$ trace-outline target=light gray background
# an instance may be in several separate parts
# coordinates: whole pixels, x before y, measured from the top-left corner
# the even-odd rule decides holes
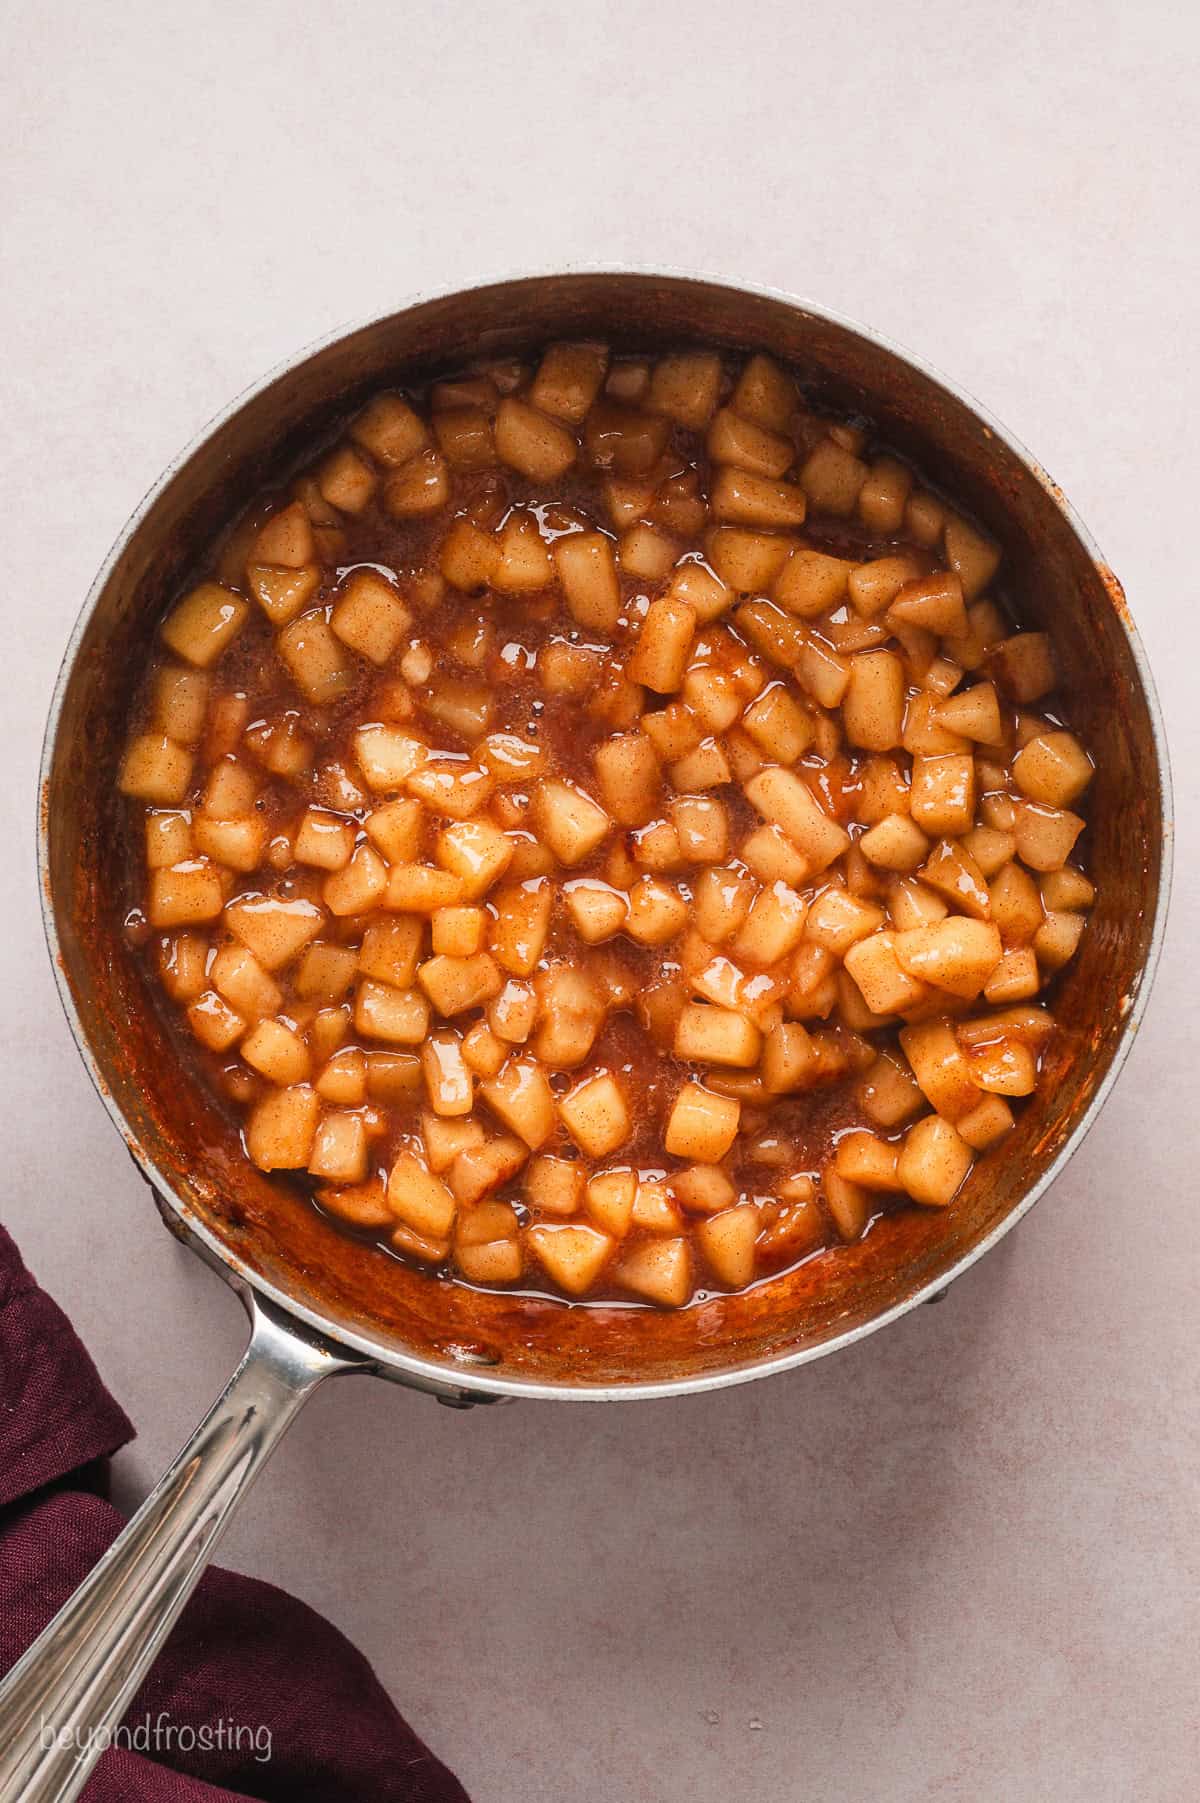
[[[3,286],[3,1030],[7,1039],[3,1214],[39,1275],[69,1310],[141,1434],[118,1468],[127,1498],[151,1481],[224,1379],[243,1336],[238,1304],[166,1236],[82,1072],[55,999],[38,923],[31,830],[38,742],[57,660],[93,572],[137,498],[216,409],[285,353],[421,288],[571,260],[680,264],[778,285],[865,319],[954,374],[1032,445],[1090,522],[1127,586],[1167,708],[1181,814],[1176,898],[1164,969],[1140,1044],[1088,1144],[1034,1216],[949,1297],[846,1355],[786,1378],[709,1398],[605,1410],[544,1404],[457,1416],[381,1383],[337,1384],[314,1400],[228,1538],[226,1561],[291,1586],[359,1640],[407,1713],[483,1803],[754,1798],[758,1802],[1182,1803],[1196,1794],[1197,1448],[1197,724],[1197,21],[1193,6],[1053,0],[644,5],[217,4],[11,5],[3,8]]]

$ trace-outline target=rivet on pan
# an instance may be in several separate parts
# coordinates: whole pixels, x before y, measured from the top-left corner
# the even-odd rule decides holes
[[[942,1302],[947,1296],[949,1292],[949,1285],[926,1299],[926,1306],[933,1305]]]

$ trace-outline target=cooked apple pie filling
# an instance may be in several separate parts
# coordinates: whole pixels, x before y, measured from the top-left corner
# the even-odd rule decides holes
[[[387,1252],[473,1284],[679,1307],[705,1291],[740,1288],[867,1232],[883,1210],[952,1207],[976,1155],[1008,1133],[1055,1025],[1042,993],[1077,949],[1094,891],[1074,855],[1092,763],[1054,709],[1055,661],[1045,634],[1017,628],[1000,601],[1000,548],[857,422],[819,414],[791,373],[761,354],[737,360],[707,349],[618,357],[600,343],[555,343],[529,362],[485,363],[418,391],[377,393],[284,488],[260,498],[214,550],[207,575],[168,610],[120,778],[136,817],[138,905],[130,929],[242,1128],[247,1157],[263,1170],[300,1173],[319,1208]]]

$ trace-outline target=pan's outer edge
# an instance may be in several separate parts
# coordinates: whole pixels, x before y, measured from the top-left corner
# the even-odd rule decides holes
[[[81,641],[124,547],[180,469],[219,428],[289,371],[341,340],[376,323],[373,318],[337,328],[278,365],[214,416],[170,464],[126,522],[93,582],[70,637],[56,681],[43,743],[38,788],[37,863],[43,922],[60,998],[79,1051],[99,1096],[144,1176],[205,1258],[235,1285],[270,1300],[284,1313],[369,1358],[383,1374],[426,1389],[473,1393],[481,1400],[506,1396],[536,1399],[598,1401],[648,1399],[724,1388],[799,1366],[857,1342],[943,1292],[1029,1213],[1085,1138],[1116,1081],[1144,1015],[1163,944],[1170,894],[1174,832],[1170,770],[1164,724],[1151,671],[1120,587],[1074,508],[1023,444],[974,397],[919,356],[856,321],[778,289],[680,268],[573,264],[550,270],[521,270],[464,286],[414,293],[390,314],[519,281],[544,281],[565,276],[629,277],[697,284],[774,302],[858,337],[913,368],[969,410],[1034,477],[1063,518],[1102,579],[1127,640],[1151,724],[1159,786],[1158,807],[1162,836],[1154,916],[1144,961],[1109,1067],[1050,1167],[1003,1218],[953,1266],[876,1316],[814,1345],[729,1369],[661,1381],[595,1385],[496,1375],[452,1362],[442,1364],[376,1344],[366,1335],[330,1323],[261,1276],[180,1203],[169,1182],[131,1133],[89,1046],[66,973],[55,915],[49,861],[49,808],[52,765],[63,702]]]

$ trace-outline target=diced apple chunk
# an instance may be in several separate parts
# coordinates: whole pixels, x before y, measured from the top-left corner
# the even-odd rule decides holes
[[[465,517],[454,522],[442,543],[438,556],[439,569],[451,586],[464,591],[473,591],[488,584],[498,567],[500,550],[497,540],[489,532],[485,532]]]
[[[514,850],[513,841],[489,820],[474,820],[456,823],[439,834],[435,853],[438,864],[455,877],[468,899],[476,900],[486,893],[511,862]]]
[[[300,498],[294,505],[304,516],[304,523],[309,529],[314,553],[318,550],[326,552],[330,544],[342,545],[339,521],[342,514],[361,514],[379,484],[379,475],[373,463],[358,454],[353,445],[339,444],[323,458],[314,475],[302,477],[296,486]],[[297,552],[305,542],[297,533]]]
[[[935,1020],[910,1026],[901,1032],[901,1043],[916,1080],[931,1106],[941,1115],[955,1121],[975,1107],[980,1099],[980,1090],[953,1030],[946,1021]]]
[[[339,1002],[353,981],[357,960],[353,948],[325,943],[315,943],[308,946],[298,958],[292,977],[293,990],[299,998],[329,1005]],[[255,960],[251,960],[264,981],[269,983],[278,1000],[264,1002],[258,1012],[274,1012],[282,999],[277,985],[261,971]],[[223,949],[235,950],[248,960],[251,955],[240,946]]]
[[[948,515],[944,526],[944,542],[947,560],[958,576],[968,600],[972,600],[984,591],[995,574],[1000,562],[1000,549],[994,542],[975,530],[957,515]]]
[[[401,1152],[394,1162],[387,1182],[387,1201],[394,1215],[418,1233],[434,1239],[446,1238],[453,1224],[457,1206],[453,1194],[444,1182],[424,1167],[411,1152]]]
[[[573,424],[580,424],[596,397],[603,381],[608,359],[607,347],[593,343],[563,343],[550,346],[543,355],[530,387],[530,401],[540,411]]]
[[[225,892],[218,867],[202,859],[194,859],[180,865],[150,871],[146,914],[150,925],[158,929],[197,924],[215,919],[221,914]]]
[[[791,554],[772,585],[772,598],[790,613],[802,618],[812,618],[833,611],[846,600],[849,579],[855,567],[852,562],[801,546]]]
[[[513,1237],[495,1239],[482,1244],[468,1243],[456,1243],[454,1255],[456,1263],[463,1276],[472,1282],[488,1284],[514,1283],[522,1276],[523,1262],[520,1241]]]
[[[283,1022],[276,1019],[264,1019],[241,1041],[241,1055],[247,1064],[278,1086],[302,1083],[309,1075],[310,1063],[308,1050],[302,1038]]]
[[[418,968],[418,980],[436,1010],[444,1016],[452,1016],[480,1006],[499,993],[503,980],[496,963],[486,951],[467,958],[457,958],[437,954]]]
[[[901,1187],[917,1202],[925,1206],[944,1207],[951,1202],[961,1186],[972,1164],[972,1150],[952,1123],[938,1114],[932,1114],[917,1122],[907,1133],[899,1156],[897,1173]]]
[[[317,1190],[317,1200],[324,1209],[349,1225],[370,1229],[382,1229],[393,1223],[395,1218],[387,1204],[384,1184],[380,1178],[376,1177],[369,1181],[348,1186],[330,1185]]]
[[[521,1168],[528,1156],[528,1148],[520,1139],[510,1135],[502,1135],[487,1140],[484,1144],[468,1148],[458,1154],[450,1168],[450,1187],[459,1203],[475,1204],[508,1182]]]
[[[122,793],[155,805],[170,807],[182,801],[188,792],[194,758],[190,749],[163,735],[146,732],[131,739],[125,752],[118,781]]]
[[[304,1084],[295,1087],[276,1089],[256,1104],[247,1122],[246,1145],[251,1160],[262,1170],[306,1168],[310,1157],[320,1112],[320,1102],[315,1090]]]
[[[576,440],[559,424],[523,401],[509,396],[501,400],[494,426],[496,452],[500,460],[533,481],[548,482],[561,477],[576,459]]]
[[[1085,824],[1081,817],[1069,810],[1027,801],[1018,807],[1015,820],[1015,829],[1018,857],[1032,869],[1039,872],[1049,872],[1060,868],[1066,863]]]
[[[249,603],[233,591],[215,583],[206,582],[190,592],[173,610],[161,628],[161,636],[169,648],[187,663],[199,668],[206,668],[215,662],[241,630],[249,614]]]
[[[293,853],[296,861],[331,871],[342,869],[350,860],[354,849],[355,825],[344,817],[324,809],[310,808],[305,813],[294,842]]]
[[[809,861],[814,873],[823,869],[850,846],[850,836],[841,825],[824,812],[808,784],[793,771],[774,766],[752,777],[745,785],[746,795],[764,818],[778,826]]]
[[[316,704],[330,704],[346,694],[354,681],[354,668],[346,654],[346,649],[332,631],[324,611],[317,609],[300,616],[280,633],[276,641],[277,650],[296,686],[307,700]]]
[[[803,524],[808,503],[804,490],[797,485],[733,467],[724,467],[717,472],[712,487],[710,506],[713,518],[743,525],[776,528],[788,528]]]
[[[740,1102],[718,1095],[696,1083],[687,1083],[677,1096],[668,1120],[664,1143],[668,1152],[673,1156],[704,1164],[717,1164],[730,1149],[737,1135],[741,1111]]]
[[[367,1069],[365,1055],[360,1048],[350,1047],[337,1052],[328,1060],[316,1081],[315,1088],[323,1101],[343,1107],[352,1108],[362,1106],[367,1100]]]
[[[976,790],[974,760],[966,754],[914,757],[911,793],[912,816],[917,825],[932,838],[956,837],[970,830],[974,818]]]
[[[692,430],[699,430],[706,424],[715,407],[721,379],[720,357],[714,352],[687,351],[664,355],[655,364],[645,405],[652,411],[665,414]]]
[[[385,1051],[371,1048],[366,1053],[366,1076],[368,1097],[372,1102],[381,1104],[406,1103],[414,1097],[421,1087],[422,1075],[419,1058],[411,1052]]]
[[[877,1126],[892,1129],[919,1111],[923,1105],[922,1092],[905,1061],[892,1052],[882,1052],[860,1077],[857,1093],[864,1112]]]
[[[688,911],[686,903],[675,887],[649,876],[638,879],[629,892],[627,930],[632,938],[645,945],[662,945],[677,937],[686,924]]]
[[[1075,954],[1086,923],[1085,915],[1065,910],[1050,910],[1034,936],[1033,947],[1038,963],[1043,969],[1054,971],[1066,964]]]
[[[384,483],[383,502],[386,512],[400,520],[423,518],[436,513],[447,504],[450,497],[450,479],[447,464],[441,455],[432,449],[426,449],[413,456],[389,474]]]
[[[356,1185],[363,1183],[367,1168],[368,1146],[365,1123],[362,1115],[346,1110],[331,1110],[322,1117],[316,1131],[308,1164],[310,1174],[335,1185]]]
[[[1010,1106],[1001,1095],[984,1094],[975,1108],[959,1119],[956,1125],[961,1136],[973,1150],[983,1150],[1005,1136],[1014,1126],[1014,1117]]]
[[[209,962],[209,941],[197,932],[176,932],[159,941],[159,958],[157,962],[160,982],[173,1002],[195,1002],[207,987],[207,966]],[[269,1005],[262,1013],[270,1011]]]
[[[492,587],[503,593],[522,593],[546,588],[553,579],[554,568],[549,549],[542,537],[536,517],[529,513],[514,511],[505,522],[498,535],[499,557],[490,579]]]
[[[491,799],[494,785],[488,772],[459,761],[440,761],[431,759],[412,772],[406,780],[406,786],[424,805],[430,813],[458,821],[465,820],[477,814]]]
[[[541,1065],[532,1059],[512,1058],[495,1077],[481,1085],[481,1095],[497,1117],[533,1150],[540,1148],[553,1132],[555,1123],[555,1099]]]
[[[1054,731],[1033,737],[1017,754],[1012,767],[1013,777],[1023,794],[1030,800],[1058,808],[1069,807],[1087,787],[1093,775],[1093,764],[1074,735],[1065,731]]]
[[[580,863],[594,851],[610,831],[612,823],[607,813],[585,792],[572,784],[556,779],[547,778],[537,785],[533,807],[539,831],[558,861],[568,867]]]
[[[435,414],[433,424],[439,447],[449,464],[460,470],[479,470],[488,468],[496,462],[492,424],[487,410],[484,406],[464,405],[440,408]]]
[[[405,463],[428,444],[428,429],[424,421],[399,393],[383,393],[373,398],[349,426],[350,436],[378,461],[389,467],[396,467]]]
[[[592,1157],[604,1157],[617,1149],[628,1137],[631,1124],[624,1095],[614,1076],[606,1071],[601,1071],[577,1086],[561,1099],[558,1105],[559,1115],[568,1132],[583,1152]]]
[[[580,1208],[586,1173],[582,1162],[544,1154],[529,1161],[523,1177],[523,1194],[528,1205],[542,1213],[565,1217],[575,1214]]]
[[[593,759],[598,783],[605,808],[613,820],[623,825],[634,826],[643,824],[651,818],[661,796],[661,774],[654,746],[644,733],[614,735],[597,748]]]
[[[973,999],[980,992],[1000,960],[1003,948],[1000,933],[993,923],[956,916],[896,934],[893,943],[897,960],[910,976],[967,999]]]
[[[1086,910],[1092,906],[1096,895],[1095,885],[1080,871],[1071,867],[1062,867],[1043,876],[1039,886],[1044,906],[1048,910]]]
[[[782,765],[793,765],[810,744],[813,734],[812,720],[795,699],[781,683],[773,683],[750,704],[742,718],[742,727],[766,756]]]
[[[580,626],[597,632],[613,633],[622,610],[621,590],[611,541],[600,532],[584,532],[563,537],[554,544],[552,552],[555,567],[571,614]]]
[[[755,1266],[755,1246],[760,1230],[759,1209],[752,1203],[746,1203],[713,1215],[702,1221],[696,1229],[697,1243],[717,1279],[731,1289],[744,1288],[753,1278]]]
[[[992,682],[981,682],[938,703],[931,712],[935,723],[951,732],[982,744],[995,746],[1003,740],[1003,729],[996,690]]]
[[[351,572],[334,603],[329,622],[333,633],[353,650],[377,665],[385,665],[395,652],[411,619],[408,609],[391,583],[377,571],[366,568]]]
[[[613,1250],[614,1241],[596,1228],[581,1224],[537,1223],[526,1230],[526,1244],[550,1277],[570,1295],[582,1295],[593,1288]]]
[[[1032,1094],[1037,1085],[1038,1070],[1036,1053],[1030,1045],[999,1033],[995,1040],[967,1048],[967,1059],[972,1077],[985,1092],[1009,1096],[1022,1096]]]
[[[612,938],[625,924],[629,911],[627,897],[604,882],[590,879],[580,879],[564,886],[564,895],[568,911],[576,930],[588,945],[596,945]]]
[[[486,1136],[480,1123],[472,1117],[445,1117],[432,1113],[422,1114],[421,1131],[425,1161],[432,1172],[439,1175],[450,1167],[462,1152],[475,1149],[485,1144]]]
[[[1049,639],[1045,634],[1026,631],[1007,638],[994,647],[988,664],[1003,689],[1019,704],[1028,704],[1055,687],[1058,679]]]
[[[760,891],[733,943],[733,955],[741,961],[766,967],[777,965],[795,949],[804,933],[809,908],[803,898],[782,882],[776,882]]]
[[[331,872],[322,886],[322,902],[335,917],[343,917],[361,914],[378,905],[387,891],[389,879],[388,867],[372,845],[363,840],[356,848],[347,864],[342,868]]]
[[[880,650],[861,653],[851,658],[849,682],[842,701],[844,731],[849,744],[881,753],[899,744],[903,725],[905,694],[905,674],[901,659],[891,652]]]
[[[846,1178],[831,1165],[825,1171],[822,1180],[822,1188],[828,1209],[840,1238],[844,1241],[851,1242],[861,1237],[869,1221],[872,1210],[871,1192]]]
[[[898,1146],[864,1130],[854,1130],[839,1139],[835,1154],[835,1168],[844,1178],[869,1190],[893,1191],[901,1187],[897,1175]]]
[[[464,897],[464,885],[461,879],[449,871],[426,865],[405,863],[392,866],[388,873],[386,890],[382,905],[393,912],[432,915],[443,908],[457,905]]]
[[[853,512],[868,472],[866,464],[831,438],[825,438],[811,452],[800,473],[800,481],[815,512],[847,516]]]
[[[420,1233],[402,1222],[395,1225],[389,1236],[391,1246],[397,1251],[424,1264],[437,1265],[443,1264],[449,1255],[450,1245],[447,1238],[436,1239]]]
[[[237,898],[226,907],[224,918],[229,930],[247,947],[266,970],[274,971],[289,963],[321,932],[325,917],[321,909],[308,900],[248,895]]]
[[[355,1027],[362,1035],[395,1044],[416,1046],[423,1042],[429,1026],[429,1008],[425,997],[416,990],[401,990],[373,980],[365,980],[359,984],[355,1005]]]
[[[688,1004],[682,1011],[675,1028],[675,1055],[688,1063],[716,1063],[741,1068],[751,1068],[756,1065],[762,1048],[762,1034],[753,1023],[735,1011],[699,1004]]]
[[[730,404],[739,416],[779,433],[787,431],[799,404],[799,395],[792,377],[769,357],[761,353],[751,356],[737,381]]]
[[[917,869],[924,861],[930,849],[930,841],[909,815],[896,813],[886,816],[862,835],[858,842],[860,848],[869,861],[884,869],[900,873],[907,873]]]
[[[928,993],[925,985],[903,969],[896,955],[894,933],[881,930],[859,941],[847,951],[844,961],[845,969],[857,986],[868,1008],[876,1015],[885,1016],[906,1011],[918,1005]]]
[[[939,636],[960,637],[967,631],[967,619],[961,584],[957,576],[949,572],[940,571],[907,583],[899,590],[888,611],[889,622],[913,625]]]
[[[488,915],[479,907],[452,906],[439,909],[432,915],[432,940],[434,953],[460,958],[473,956],[483,948],[488,922]]]
[[[921,883],[946,899],[954,908],[978,921],[988,920],[992,912],[991,897],[982,871],[964,842],[942,840],[919,871]]]
[[[321,587],[321,566],[313,562],[297,570],[262,564],[251,564],[247,571],[247,585],[269,620],[277,627],[284,626],[309,607]]]
[[[241,1014],[214,990],[203,990],[191,1003],[187,1010],[187,1019],[193,1035],[213,1053],[225,1052],[236,1043],[246,1030],[247,1023]]]
[[[399,790],[409,777],[425,763],[429,754],[427,745],[413,733],[385,724],[370,724],[359,729],[354,736],[355,758],[370,788],[377,791]]]
[[[442,1117],[459,1118],[470,1114],[474,1099],[474,1075],[463,1059],[460,1037],[450,1030],[431,1033],[421,1045],[421,1058],[429,1104],[435,1115]]]
[[[544,878],[536,878],[522,884],[505,887],[492,895],[497,918],[492,928],[491,951],[498,965],[513,975],[526,976],[531,974],[542,957],[552,913],[554,894],[552,887]]]
[[[633,1217],[634,1203],[638,1188],[637,1175],[631,1168],[598,1172],[588,1180],[584,1192],[583,1201],[585,1209],[597,1227],[614,1239],[621,1239],[628,1233]]]
[[[674,693],[681,686],[697,625],[696,615],[687,603],[664,595],[652,603],[645,617],[635,649],[628,666],[630,679],[662,694]]]
[[[663,1307],[683,1307],[690,1297],[692,1285],[691,1259],[687,1239],[680,1237],[643,1242],[631,1249],[620,1262],[614,1274],[617,1282],[623,1287]]]
[[[682,1206],[693,1213],[712,1214],[727,1208],[736,1200],[737,1191],[727,1173],[717,1165],[695,1164],[673,1174],[671,1181],[673,1192]]]

